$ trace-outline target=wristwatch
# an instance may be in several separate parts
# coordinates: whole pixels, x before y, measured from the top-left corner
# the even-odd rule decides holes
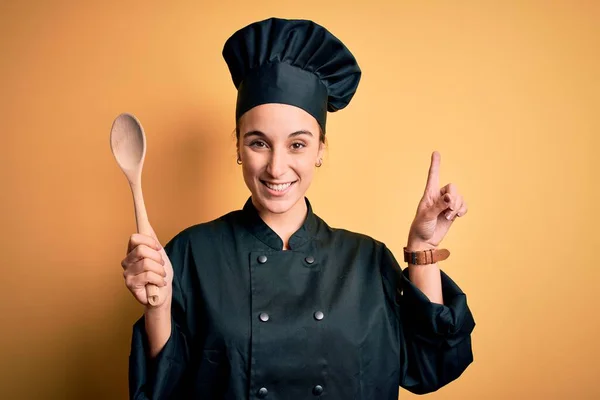
[[[420,265],[433,264],[446,259],[449,257],[450,253],[447,249],[432,249],[420,251],[408,251],[407,247],[404,247],[404,261],[410,264],[416,265]]]

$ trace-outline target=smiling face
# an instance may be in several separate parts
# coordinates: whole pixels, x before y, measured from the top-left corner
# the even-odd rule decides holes
[[[244,114],[239,121],[239,130],[238,149],[241,160],[244,180],[252,195],[253,203],[260,213],[283,214],[296,207],[304,207],[303,198],[312,181],[316,163],[322,157],[324,146],[320,139],[320,128],[315,118],[302,109],[291,105],[274,103],[256,106]]]

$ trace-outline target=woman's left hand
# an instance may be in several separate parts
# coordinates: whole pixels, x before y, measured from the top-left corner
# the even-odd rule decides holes
[[[408,240],[408,249],[414,251],[438,248],[437,247],[445,236],[456,218],[464,216],[467,212],[467,205],[462,196],[455,185],[450,183],[441,188],[439,186],[439,170],[441,155],[435,150],[432,155],[426,187],[422,198],[419,203],[415,217],[411,225]]]

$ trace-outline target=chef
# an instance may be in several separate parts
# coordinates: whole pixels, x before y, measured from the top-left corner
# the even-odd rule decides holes
[[[440,154],[433,152],[425,189],[407,236],[402,257],[407,266],[403,270],[387,245],[366,235],[330,226],[316,214],[306,194],[316,169],[323,164],[327,113],[343,109],[355,94],[362,72],[349,49],[325,28],[311,21],[271,18],[242,27],[227,40],[222,52],[237,91],[236,120],[238,164],[251,195],[242,207],[212,221],[187,227],[162,247],[155,235],[132,234],[123,263],[126,286],[138,301],[146,306],[144,314],[133,328],[129,371],[131,399],[325,399],[397,400],[400,387],[419,394],[435,391],[460,376],[473,359],[470,336],[475,324],[463,292],[438,265],[449,256],[449,251],[438,247],[454,221],[467,213],[467,205],[454,184],[439,187]],[[158,285],[160,301],[151,306],[146,299],[145,285]],[[364,140],[375,140],[365,132]]]

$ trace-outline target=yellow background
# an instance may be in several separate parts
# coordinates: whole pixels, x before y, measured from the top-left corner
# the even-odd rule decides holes
[[[142,121],[149,142],[144,171],[144,191],[150,219],[163,244],[182,229],[241,207],[249,194],[235,162],[234,125],[235,90],[220,52],[227,37],[245,24],[272,16],[314,19],[347,43],[361,65],[364,77],[349,108],[329,116],[327,155],[308,194],[316,213],[332,225],[365,233],[387,243],[399,258],[425,182],[431,151],[441,151],[441,183],[455,182],[471,208],[468,215],[456,222],[443,243],[453,254],[442,266],[466,292],[478,325],[473,336],[475,361],[460,379],[429,397],[435,399],[599,399],[600,324],[597,298],[600,262],[593,254],[599,247],[598,174],[600,95],[600,3],[592,1],[430,2],[271,1],[184,1],[3,1],[0,6],[0,235],[1,251],[0,399],[115,399],[127,397],[127,367],[131,326],[142,311],[123,284],[120,265],[129,235],[135,230],[131,193],[109,149],[109,131],[115,115],[128,110]],[[402,390],[401,399],[417,397]]]

